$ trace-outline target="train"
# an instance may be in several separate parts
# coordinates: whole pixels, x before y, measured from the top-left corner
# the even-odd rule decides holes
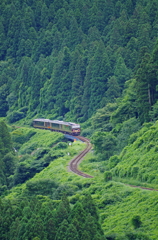
[[[62,121],[57,120],[53,120],[38,118],[40,119],[34,119],[33,122],[33,127],[37,128],[46,129],[53,131],[61,132],[65,134],[70,134],[75,136],[80,135],[81,130],[80,125],[75,123]]]

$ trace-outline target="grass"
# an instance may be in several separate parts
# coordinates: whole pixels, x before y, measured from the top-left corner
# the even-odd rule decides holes
[[[64,156],[57,159],[53,161],[49,164],[49,166],[44,169],[39,173],[36,173],[36,175],[28,181],[34,181],[44,179],[49,179],[57,181],[60,184],[64,184],[66,183],[75,185],[78,184],[83,185],[89,180],[85,178],[83,179],[82,177],[75,174],[68,170],[68,166],[71,159],[85,148],[85,144],[79,141],[77,141],[72,144],[67,146],[69,147],[65,149],[64,150],[63,148]],[[6,198],[13,199],[24,194],[25,194],[26,188],[26,184],[27,182],[24,183],[13,188],[7,196]]]
[[[158,200],[158,192],[154,191],[143,190],[138,188],[133,188],[126,185],[128,183],[134,185],[141,185],[139,181],[132,179],[128,179],[118,177],[114,177],[114,181],[105,182],[104,178],[104,174],[99,171],[104,164],[101,162],[91,162],[91,159],[94,158],[93,154],[89,153],[81,164],[80,169],[83,171],[87,171],[94,176],[94,183],[89,186],[88,190],[92,195],[98,208],[102,226],[105,233],[105,235],[116,233],[120,234],[131,231],[134,231],[133,226],[131,220],[133,216],[138,215],[141,217],[142,225],[137,231],[143,232],[149,235],[152,240],[157,240],[158,238],[157,220]],[[151,187],[151,184],[145,183],[142,185],[146,187]]]
[[[157,171],[158,167],[158,149],[157,145],[158,141],[158,123],[157,121],[154,125],[147,129],[146,130],[146,126],[136,133],[131,136],[130,144],[124,148],[120,155],[118,156],[120,160],[120,162],[113,168],[110,170],[113,172],[113,176],[123,179],[129,183],[134,181],[136,185],[141,185],[153,188],[158,189],[158,175]]]
[[[136,179],[129,177],[123,178],[119,176],[113,177],[113,181],[106,182],[104,179],[104,172],[109,164],[102,162],[95,162],[95,156],[92,151],[85,156],[83,161],[79,165],[80,170],[93,176],[95,178],[89,179],[83,178],[69,171],[68,166],[69,162],[74,156],[85,148],[84,143],[77,141],[67,147],[64,151],[64,156],[57,159],[50,163],[50,165],[34,176],[30,181],[34,182],[43,179],[49,179],[57,181],[60,184],[66,184],[72,187],[75,191],[73,196],[69,197],[71,203],[74,203],[79,196],[79,194],[83,194],[88,191],[92,196],[98,208],[100,219],[105,235],[115,233],[120,234],[120,235],[128,231],[133,231],[133,227],[131,220],[133,216],[138,215],[141,217],[142,225],[137,231],[141,231],[147,234],[149,234],[152,240],[157,240],[158,238],[157,220],[158,202],[158,192],[143,190],[125,185],[126,184],[139,185],[140,182]],[[37,130],[36,134],[29,139],[21,148],[21,152],[36,141],[38,146],[48,147],[55,143],[56,135],[53,141],[51,134],[47,131]],[[16,197],[25,195],[26,191],[26,182],[12,189],[6,198],[12,199],[16,199]],[[124,156],[131,156],[127,148],[124,153]],[[150,183],[144,183],[144,186],[148,187]],[[127,164],[125,164],[125,168]]]

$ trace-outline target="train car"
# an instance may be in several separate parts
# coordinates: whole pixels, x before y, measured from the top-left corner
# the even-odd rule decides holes
[[[70,122],[66,122],[57,120],[41,119],[34,119],[33,122],[33,127],[38,128],[45,129],[49,129],[53,131],[56,131],[68,134],[77,135],[79,135],[81,130],[80,129],[80,125],[75,123]]]

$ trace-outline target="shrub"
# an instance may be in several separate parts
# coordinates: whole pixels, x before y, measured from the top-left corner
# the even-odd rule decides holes
[[[33,176],[34,175],[39,172],[43,170],[44,168],[48,166],[48,163],[45,163],[42,159],[40,160],[36,159],[31,163],[30,168],[30,172]]]
[[[142,223],[141,219],[139,215],[135,215],[137,216],[133,216],[131,220],[131,222],[134,228],[135,229],[139,228],[142,224]]]
[[[64,184],[62,185],[60,185],[54,192],[52,196],[53,199],[56,200],[60,200],[63,195],[63,193],[64,193],[69,196],[71,196],[75,193],[77,186],[70,185]]]
[[[113,193],[105,195],[101,201],[100,205],[99,203],[99,208],[103,208],[106,206],[104,205],[109,205],[110,203],[110,205],[115,203],[116,202],[121,201],[121,199],[116,193]]]
[[[130,232],[126,233],[126,235],[127,238],[124,239],[133,240],[150,240],[150,239],[145,233],[141,232]]]
[[[33,150],[34,151],[36,148],[37,150],[38,144],[37,142],[32,142],[34,143],[29,143],[25,146],[26,147],[19,152],[22,154],[31,154]]]
[[[16,129],[16,130],[12,132],[12,138],[13,142],[14,142],[18,143],[23,144],[29,140],[32,136],[36,134],[36,131],[33,129],[24,131],[23,128],[19,128],[21,129]]]
[[[133,177],[137,177],[139,171],[139,167],[135,166],[132,168],[132,173],[131,173]]]
[[[23,118],[25,117],[25,113],[23,112],[17,111],[15,111],[11,113],[7,116],[7,118],[10,124],[11,123],[18,121]]]
[[[108,165],[110,169],[115,167],[118,163],[120,160],[118,156],[117,155],[113,155],[115,156],[110,157]]]
[[[24,154],[26,155],[22,155],[19,160],[19,162],[25,162],[23,161],[30,162],[33,160],[33,156],[32,156],[28,154]]]
[[[48,154],[49,150],[48,148],[40,148],[39,150],[39,148],[34,152],[34,157],[35,155],[36,159],[39,159],[43,157],[44,157],[45,154]]]
[[[87,128],[82,131],[82,135],[85,137],[91,136],[93,134],[94,130],[90,128]]]
[[[26,187],[29,192],[29,193],[33,194],[48,195],[48,194],[52,195],[55,190],[58,186],[58,185],[54,180],[48,179],[41,179],[32,181],[31,180],[26,183]]]
[[[91,157],[89,160],[90,163],[97,162],[96,158],[95,157]]]
[[[14,177],[14,182],[15,186],[16,184],[20,184],[23,183],[31,177],[33,176],[30,174],[30,167],[26,164],[22,162],[21,164],[20,162],[16,169]]]
[[[68,147],[67,143],[63,142],[60,142],[56,144],[53,148],[54,150],[59,149],[66,149]]]
[[[19,110],[20,112],[27,113],[28,109],[28,107],[26,106],[24,107],[23,107],[20,109]]]
[[[106,182],[112,180],[112,173],[110,171],[106,171],[104,174],[104,179]]]

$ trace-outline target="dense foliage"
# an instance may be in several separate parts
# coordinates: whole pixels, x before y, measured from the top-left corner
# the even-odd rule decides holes
[[[98,108],[105,107],[108,102],[112,103],[119,97],[124,87],[124,83],[133,76],[136,77],[137,84],[135,86],[137,97],[137,101],[135,113],[140,116],[142,122],[149,120],[148,112],[156,101],[157,97],[156,89],[157,81],[156,67],[157,61],[157,52],[156,48],[150,58],[150,54],[154,46],[157,35],[157,24],[158,4],[156,0],[149,1],[145,0],[137,0],[119,1],[109,0],[105,1],[99,0],[86,1],[70,0],[62,0],[58,1],[48,0],[23,1],[17,0],[3,0],[0,4],[1,19],[0,24],[0,66],[0,90],[1,94],[0,103],[0,113],[1,117],[7,115],[10,123],[17,121],[27,116],[32,119],[35,115],[53,118],[57,117],[69,119],[76,119],[80,122],[86,120],[93,115]],[[146,104],[142,106],[142,101]]]
[[[0,121],[0,221],[0,236],[2,240],[16,239],[39,240],[59,239],[94,240],[158,240],[157,225],[157,192],[138,189],[133,189],[115,181],[158,188],[157,162],[158,114],[158,77],[157,73],[158,55],[157,29],[158,25],[158,0],[86,0],[1,0],[0,5],[0,117],[5,117],[10,124],[18,121],[19,125],[31,123],[34,117],[57,118],[82,123],[82,135],[90,137],[95,149],[81,166],[82,170],[95,176],[91,179],[84,179],[67,171],[68,161],[85,147],[80,143],[68,144],[61,133],[54,133],[47,131],[23,127],[19,128],[13,126],[8,129],[4,121]],[[94,204],[98,205],[98,213]]]
[[[29,198],[17,199],[16,204],[9,201],[4,201],[0,202],[0,212],[1,210],[0,227],[1,239],[4,240],[14,240],[12,239],[21,240],[25,239],[32,240],[61,240],[65,239],[70,240],[84,240],[86,236],[90,237],[86,239],[97,240],[104,240],[103,232],[98,222],[97,215],[97,211],[95,205],[94,205],[90,195],[83,196],[82,200],[78,200],[72,209],[67,198],[63,193],[62,199],[60,202],[54,201],[47,199],[35,197]],[[90,204],[92,205],[91,210],[85,206]]]
[[[61,133],[55,133],[44,130],[25,128],[13,128],[11,132],[13,143],[18,149],[18,161],[14,170],[14,187],[3,190],[1,197],[1,211],[0,226],[3,240],[4,239],[23,239],[26,235],[28,239],[61,239],[65,236],[66,239],[75,239],[122,240],[143,240],[156,240],[158,236],[156,231],[157,217],[157,193],[132,189],[120,183],[111,182],[117,175],[118,170],[121,163],[121,157],[116,155],[105,161],[98,162],[93,152],[86,161],[82,165],[82,171],[89,173],[95,177],[91,179],[85,179],[67,171],[67,166],[71,158],[84,147],[84,143],[76,142],[70,145],[66,142],[62,142],[63,140]],[[149,142],[145,140],[140,147],[140,152],[146,149],[150,142],[150,137],[154,136],[152,143],[155,147],[157,125],[147,124],[138,133],[131,135],[129,143],[136,147],[140,140],[145,135]],[[134,153],[138,156],[138,149],[133,149],[130,144],[128,149],[126,146],[121,154],[125,156],[120,173],[120,182],[126,176],[121,174],[127,166],[131,166],[124,160],[130,161],[133,165],[132,158],[129,160],[129,153],[132,148],[133,159],[135,159]],[[63,192],[69,197],[70,205],[66,199],[63,206],[59,199],[63,198]],[[153,156],[150,151],[146,164],[150,162],[150,169],[156,167],[150,160]],[[131,177],[136,178],[135,165],[129,177],[127,175],[126,182],[128,182]],[[21,164],[26,168],[23,172],[19,171]],[[49,160],[49,164],[44,166],[45,159]],[[147,179],[141,179],[143,185]],[[100,225],[100,223],[104,232],[104,237]],[[35,174],[29,176],[30,172]],[[99,208],[97,212],[95,205]],[[139,167],[139,171],[144,168]],[[148,157],[145,154],[144,158]]]
[[[17,159],[17,158],[14,151],[11,139],[11,136],[5,123],[6,122],[0,121],[0,192],[6,189],[7,186],[9,185],[11,176],[13,175],[16,167]]]

